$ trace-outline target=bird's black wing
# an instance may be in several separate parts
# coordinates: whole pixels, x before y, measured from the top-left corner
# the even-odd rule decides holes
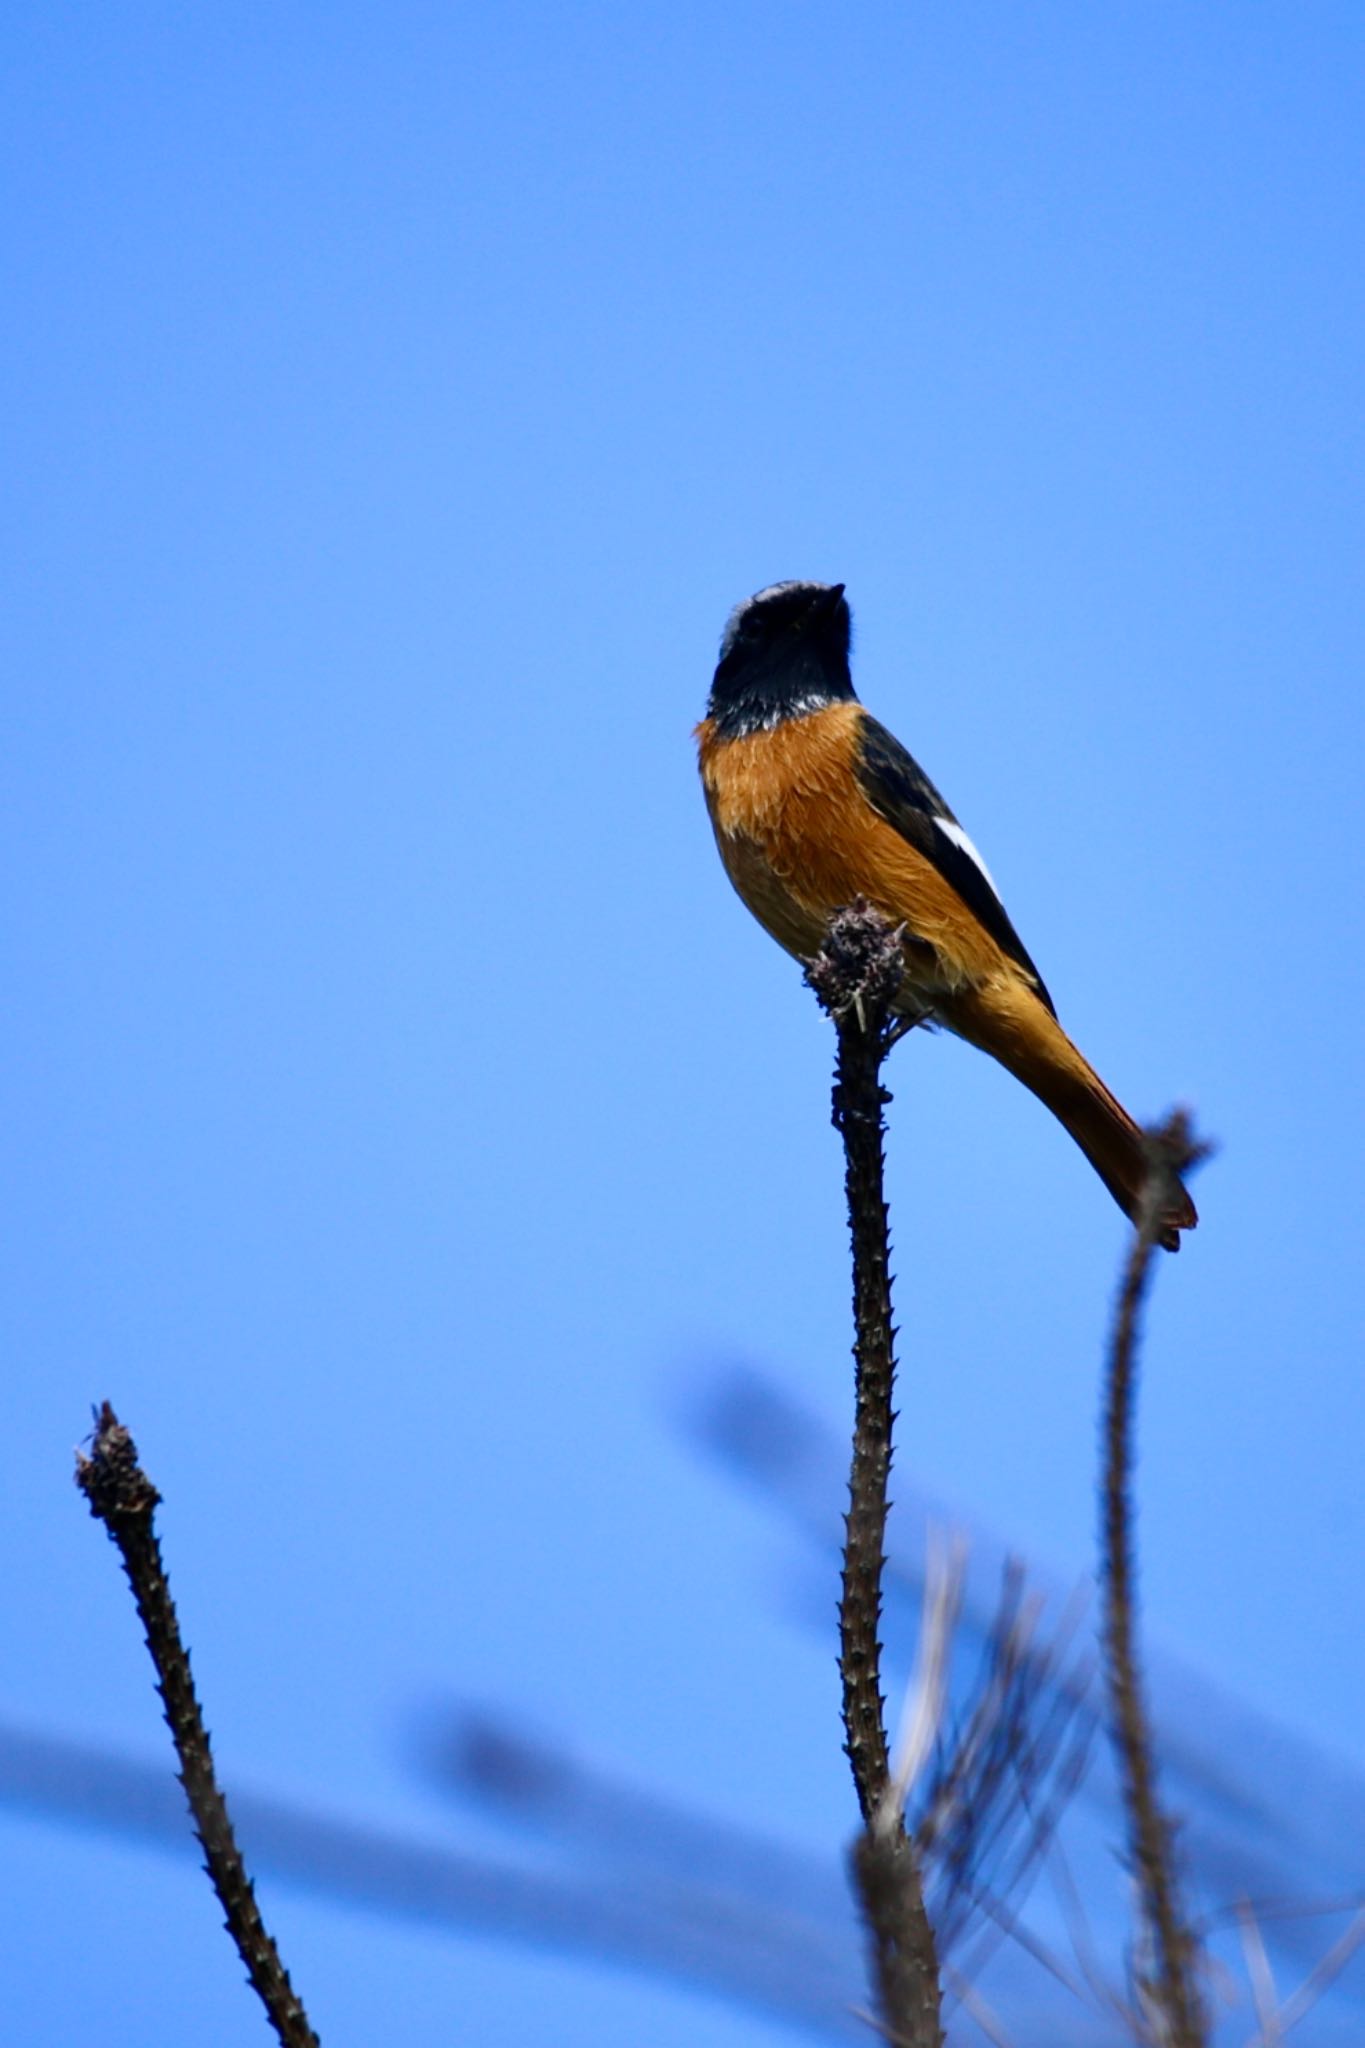
[[[1055,1008],[1039,973],[1007,915],[976,849],[942,797],[902,744],[874,718],[864,713],[859,725],[860,739],[856,769],[861,788],[875,811],[938,870],[1001,949],[1035,981],[1038,995],[1055,1016]]]

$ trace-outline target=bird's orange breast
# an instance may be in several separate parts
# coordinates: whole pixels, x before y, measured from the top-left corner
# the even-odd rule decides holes
[[[718,737],[711,719],[697,727],[700,771],[718,848],[733,885],[754,915],[788,952],[807,960],[820,950],[831,914],[860,895],[934,951],[929,958],[916,946],[910,976],[925,993],[953,991],[1016,970],[933,864],[872,809],[859,784],[856,770],[862,709],[856,702],[841,702],[782,722],[772,729],[729,740]]]

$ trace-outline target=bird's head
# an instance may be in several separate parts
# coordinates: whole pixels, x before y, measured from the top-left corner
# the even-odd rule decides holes
[[[789,581],[770,585],[734,608],[726,625],[706,711],[724,738],[773,728],[784,720],[854,696],[849,666],[851,619],[842,584]]]

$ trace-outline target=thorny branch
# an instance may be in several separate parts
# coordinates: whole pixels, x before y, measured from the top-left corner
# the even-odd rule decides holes
[[[891,1098],[880,1082],[883,1061],[901,1029],[890,1013],[902,970],[900,934],[861,898],[831,921],[825,946],[807,971],[810,985],[835,1024],[838,1041],[832,1118],[843,1139],[853,1264],[856,1386],[852,1460],[840,1613],[841,1669],[845,1740],[864,1823],[851,1860],[869,1932],[882,2022],[888,2038],[906,2048],[939,2048],[943,2039],[937,1952],[924,1904],[918,1854],[906,1831],[892,1787],[881,1683],[879,1633],[893,1420],[894,1360],[888,1215],[884,1192],[884,1107]]]
[[[210,1746],[153,1524],[160,1495],[138,1463],[135,1443],[107,1402],[100,1407],[91,1455],[77,1454],[76,1480],[97,1519],[103,1523],[119,1551],[142,1621],[167,1722],[175,1744],[184,1787],[209,1874],[225,1914],[225,1922],[282,2048],[320,2048],[262,1917],[236,1841],[227,1807],[216,1781]]]
[[[1148,1175],[1136,1231],[1123,1274],[1106,1372],[1103,1435],[1102,1534],[1103,1641],[1111,1726],[1146,1939],[1152,1958],[1151,1976],[1138,1987],[1158,2029],[1157,2038],[1175,2048],[1204,2048],[1209,2024],[1198,1986],[1199,1950],[1180,1896],[1172,1825],[1160,1807],[1151,1732],[1136,1649],[1136,1561],[1131,1483],[1137,1364],[1141,1312],[1165,1213],[1180,1175],[1205,1159],[1210,1148],[1195,1140],[1185,1112],[1177,1111],[1147,1135]]]

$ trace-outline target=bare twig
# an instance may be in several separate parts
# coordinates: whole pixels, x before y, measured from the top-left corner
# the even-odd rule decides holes
[[[1358,1892],[1327,1898],[1264,1897],[1242,1894],[1233,1905],[1224,1904],[1211,1908],[1192,1923],[1199,1934],[1204,1936],[1239,1923],[1247,1909],[1254,1913],[1258,1923],[1294,1921],[1347,1913],[1365,1916],[1365,1901]]]
[[[224,1911],[226,1924],[282,2048],[319,2048],[317,2040],[259,1911],[214,1771],[209,1738],[199,1706],[153,1523],[160,1495],[138,1463],[134,1441],[106,1402],[99,1410],[91,1455],[77,1454],[76,1481],[117,1547],[132,1589],[156,1672],[156,1682],[180,1763],[179,1777],[186,1793],[207,1870]]]
[[[861,899],[832,919],[825,946],[808,971],[809,982],[837,1028],[838,1044],[832,1118],[843,1139],[853,1263],[856,1385],[853,1443],[840,1616],[844,1735],[865,1828],[852,1849],[854,1874],[872,1942],[881,2016],[888,2038],[912,2048],[939,2048],[942,2038],[937,1952],[924,1904],[917,1853],[898,1815],[886,1826],[881,1811],[893,1799],[881,1682],[879,1633],[893,1420],[894,1356],[888,1216],[884,1192],[884,1106],[891,1099],[881,1083],[881,1067],[899,1028],[889,1011],[903,972],[899,932]]]
[[[953,1639],[960,1614],[967,1551],[961,1532],[946,1540],[932,1524],[928,1531],[922,1615],[916,1671],[907,1691],[889,1795],[879,1812],[881,1825],[900,1824],[908,1798],[942,1734]]]
[[[1152,1955],[1151,1977],[1141,1988],[1172,2048],[1202,2048],[1209,2029],[1197,1983],[1199,1953],[1179,1894],[1172,1829],[1159,1804],[1152,1740],[1136,1649],[1136,1570],[1131,1482],[1136,1375],[1141,1309],[1151,1275],[1152,1257],[1180,1175],[1202,1161],[1209,1148],[1195,1141],[1186,1114],[1176,1110],[1163,1126],[1147,1133],[1148,1177],[1122,1281],[1106,1373],[1102,1526],[1103,1637],[1111,1726],[1144,1925]]]
[[[1332,1947],[1280,2008],[1276,2017],[1280,2035],[1287,2034],[1324,1994],[1365,1940],[1365,1911],[1355,1917]]]
[[[1250,1900],[1242,1899],[1238,1915],[1244,1956],[1257,2016],[1258,2031],[1254,2039],[1254,2048],[1280,2048],[1282,2033],[1278,2018],[1279,2001],[1264,1940]]]
[[[952,1994],[969,2014],[993,2048],[1014,2048],[998,2017],[969,1981],[950,1967],[945,1973],[947,1984]]]
[[[913,1824],[941,1959],[953,1959],[960,1975],[974,1980],[997,1941],[1008,1936],[1027,1950],[1029,1939],[1019,1922],[1018,1904],[1085,1769],[1093,1725],[1086,1665],[1071,1656],[1071,1637],[1077,1617],[1074,1606],[1046,1636],[1040,1632],[1037,1604],[1026,1599],[1022,1573],[1013,1565],[1006,1570],[1001,1600],[959,1734],[941,1734],[938,1765],[919,1793]]]
[[[1063,1846],[1058,1839],[1049,1844],[1049,1864],[1055,1895],[1066,1921],[1068,1937],[1085,1990],[1100,2010],[1116,2015],[1126,2024],[1131,2018],[1129,2007],[1104,1974],[1094,1944],[1087,1912]]]

